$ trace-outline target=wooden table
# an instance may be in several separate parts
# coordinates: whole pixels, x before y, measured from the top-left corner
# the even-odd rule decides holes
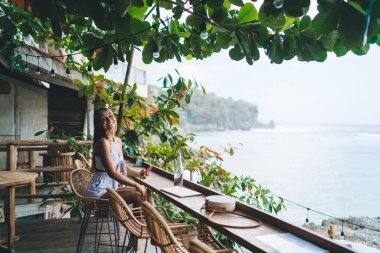
[[[19,239],[15,235],[15,186],[17,185],[28,184],[32,182],[39,176],[35,173],[24,172],[8,171],[0,171],[0,187],[6,187],[6,192],[4,201],[5,215],[5,221],[7,222],[8,228],[7,246],[8,250],[11,250],[13,241]]]
[[[204,205],[206,196],[220,194],[210,189],[186,180],[184,180],[184,186],[202,193],[203,195],[183,198],[176,197],[161,191],[162,187],[168,187],[173,186],[173,174],[167,172],[157,168],[154,168],[148,177],[143,180],[136,178],[135,180],[168,200],[180,208],[189,213],[200,221],[212,227],[249,250],[253,252],[264,252],[277,253],[281,251],[263,241],[262,236],[269,235],[287,236],[296,237],[302,242],[306,241],[313,246],[317,246],[330,252],[355,252],[350,249],[335,243],[335,242],[314,232],[298,226],[293,225],[280,219],[275,216],[241,202],[237,202],[236,211],[246,214],[259,219],[262,221],[262,225],[257,228],[248,229],[244,228],[234,228],[218,225],[208,219],[209,214],[201,208]],[[227,223],[243,223],[252,221],[245,218],[238,218],[232,214],[214,214],[213,219],[217,218],[216,222]],[[130,162],[128,166],[134,166]],[[145,163],[144,167],[148,167]]]

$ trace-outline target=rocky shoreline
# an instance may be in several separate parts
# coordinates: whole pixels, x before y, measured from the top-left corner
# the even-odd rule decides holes
[[[349,224],[345,222],[344,225],[344,230],[345,240],[362,244],[375,248],[380,249],[380,232],[374,231],[368,229],[362,228],[358,226]],[[334,219],[328,219],[322,221],[321,225],[310,223],[304,224],[303,226],[320,234],[324,236],[328,236],[329,225],[333,224],[335,231],[335,235],[334,239],[340,239],[341,231],[341,222]],[[347,220],[350,222],[372,228],[376,230],[380,231],[380,217],[371,218],[367,217],[349,217]]]

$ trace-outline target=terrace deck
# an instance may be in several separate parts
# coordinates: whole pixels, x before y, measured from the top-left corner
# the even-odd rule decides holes
[[[16,253],[72,253],[76,252],[76,247],[80,229],[79,218],[72,218],[70,219],[60,219],[42,220],[24,221],[16,222],[16,234],[21,239],[14,243],[14,249]],[[93,252],[94,246],[94,235],[86,235],[83,247],[82,252]],[[98,252],[107,253],[112,252],[109,246],[100,245]],[[138,252],[143,252],[145,244],[145,241],[140,243]],[[109,243],[108,235],[103,235],[101,242]],[[148,252],[155,252],[155,248],[148,243]],[[88,229],[95,230],[95,224],[89,224]],[[123,239],[125,230],[120,227],[121,238]]]

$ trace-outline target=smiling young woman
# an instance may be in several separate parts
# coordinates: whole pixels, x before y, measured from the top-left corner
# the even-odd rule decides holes
[[[145,187],[130,179],[126,176],[145,178],[149,173],[145,170],[138,172],[126,166],[123,156],[122,149],[122,142],[119,138],[115,136],[117,125],[116,119],[112,111],[107,108],[96,109],[94,113],[94,168],[94,175],[92,178],[87,190],[88,195],[103,198],[107,198],[107,193],[106,188],[109,187],[115,190],[124,198],[127,203],[132,203],[140,205],[142,201],[147,200],[153,204],[153,200],[145,188]],[[119,187],[119,183],[121,185],[131,186],[127,187],[123,186]]]

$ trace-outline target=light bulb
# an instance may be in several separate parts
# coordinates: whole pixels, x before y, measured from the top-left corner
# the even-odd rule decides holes
[[[201,23],[199,29],[200,27],[200,35],[201,39],[206,40],[208,37],[208,33],[206,27],[206,23]]]
[[[54,69],[51,69],[50,74],[51,77],[55,77],[55,73]]]
[[[71,75],[70,69],[68,67],[66,70],[66,77],[70,77]]]
[[[278,9],[282,8],[284,3],[284,0],[274,0],[273,3],[274,7]]]
[[[200,33],[200,38],[204,40],[206,40],[208,37],[208,32],[206,31],[204,31]]]
[[[38,66],[36,70],[36,75],[40,75],[41,74],[40,69]]]
[[[87,70],[88,74],[91,74],[92,73],[92,69],[91,65],[88,65]]]
[[[158,45],[155,43],[153,46],[153,57],[155,58],[159,58],[160,57],[159,48],[158,50]]]
[[[341,231],[340,239],[343,240],[345,239],[345,236],[343,231]]]
[[[117,57],[114,57],[113,62],[115,70],[116,69],[118,69],[118,61]]]

